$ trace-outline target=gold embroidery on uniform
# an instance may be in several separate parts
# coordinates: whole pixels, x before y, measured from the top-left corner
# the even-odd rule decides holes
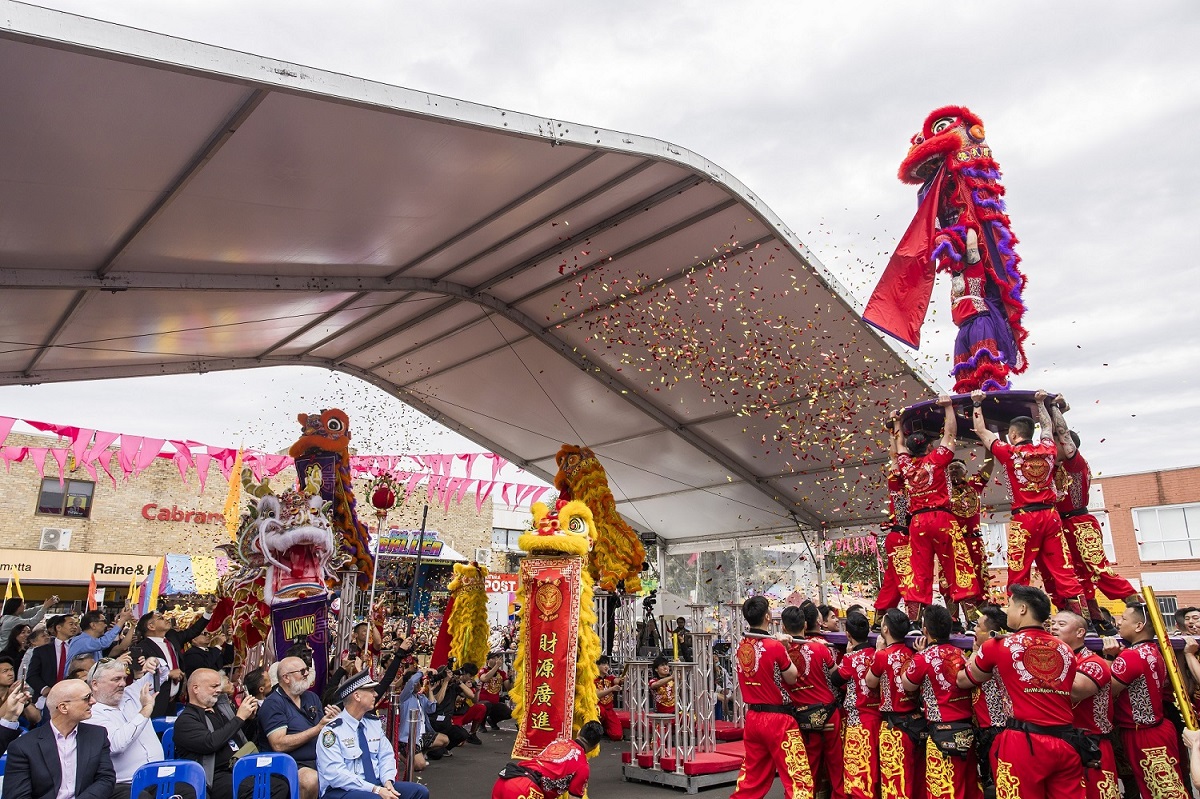
[[[1184,790],[1177,769],[1178,761],[1169,755],[1166,746],[1142,749],[1142,757],[1138,764],[1142,771],[1144,781],[1153,799],[1187,799],[1188,794]]]
[[[900,588],[915,589],[915,583],[911,563],[911,544],[904,544],[896,547],[892,554],[892,559],[898,579]]]
[[[1115,772],[1104,770],[1100,770],[1101,778],[1096,784],[1097,792],[1100,799],[1120,799],[1117,779]]]
[[[1103,546],[1103,539],[1101,531],[1090,521],[1085,521],[1076,524],[1073,528],[1076,544],[1082,560],[1092,574],[1094,579],[1101,574],[1111,574],[1112,570],[1105,562],[1106,558]]]
[[[1011,764],[997,758],[995,777],[995,799],[1020,799],[1020,783],[1018,778],[1013,774]]]
[[[802,735],[798,729],[793,728],[786,731],[784,740],[781,745],[788,774],[792,783],[794,795],[803,796],[812,796],[815,788],[810,770]]]
[[[845,729],[844,757],[845,791],[848,796],[855,795],[869,796],[874,794],[873,778],[870,753],[871,749],[870,736],[866,728],[856,725],[847,725]]]
[[[879,732],[879,751],[881,799],[898,799],[910,795],[904,779],[904,762],[905,756],[901,737],[904,733],[891,727],[885,722]]]
[[[1009,568],[1013,571],[1021,571],[1024,567],[1024,561],[1028,539],[1028,533],[1020,521],[1014,519],[1008,524],[1007,553]]]
[[[955,581],[958,588],[971,588],[974,581],[974,575],[975,569],[964,537],[965,527],[954,521],[950,533],[953,544],[954,556]]]
[[[948,756],[944,754],[930,738],[926,742],[926,786],[929,799],[956,799],[955,794],[953,776],[953,767]]]

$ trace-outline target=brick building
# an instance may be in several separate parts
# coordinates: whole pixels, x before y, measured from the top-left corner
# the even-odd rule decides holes
[[[159,458],[141,474],[126,480],[112,461],[117,485],[100,469],[96,481],[82,468],[67,471],[60,486],[57,461],[47,456],[44,480],[30,458],[0,472],[0,581],[6,581],[14,567],[28,599],[40,599],[55,592],[64,599],[83,600],[90,575],[95,571],[98,584],[123,595],[132,575],[140,579],[163,554],[213,555],[215,546],[229,541],[222,514],[228,486],[216,466],[212,466],[202,492],[194,469],[188,469],[186,483],[172,461]],[[490,548],[493,536],[493,506],[489,498],[477,513],[473,495],[446,509],[440,504],[430,504],[427,530],[436,531],[447,545],[471,559],[478,549]],[[419,529],[423,494],[419,489],[408,503],[392,510],[386,520],[389,528]],[[12,433],[3,441],[6,446],[58,447],[55,438]],[[360,518],[374,530],[379,524],[365,495],[365,479],[355,486]],[[290,467],[270,480],[275,488],[295,484],[295,470]]]

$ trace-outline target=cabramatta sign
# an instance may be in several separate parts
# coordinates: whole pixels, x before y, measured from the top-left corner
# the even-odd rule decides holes
[[[445,545],[440,539],[439,534],[435,531],[425,531],[422,546],[420,531],[406,531],[393,528],[382,534],[379,541],[379,554],[391,556],[416,556],[419,548],[423,557],[437,557],[441,555]]]

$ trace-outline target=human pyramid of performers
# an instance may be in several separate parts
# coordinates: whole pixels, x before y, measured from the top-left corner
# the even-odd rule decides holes
[[[920,185],[920,207],[864,312],[865,321],[915,347],[937,270],[950,274],[953,318],[958,330],[954,351],[955,395],[891,413],[885,574],[876,604],[877,637],[861,607],[848,611],[842,636],[822,632],[816,605],[784,608],[779,633],[772,633],[769,601],[753,596],[741,605],[747,628],[734,657],[745,713],[745,756],[733,798],[760,799],[779,775],[788,798],[820,794],[857,799],[975,799],[986,794],[1000,798],[1187,799],[1179,733],[1191,744],[1196,724],[1157,608],[1114,572],[1104,553],[1099,523],[1087,510],[1090,472],[1064,416],[1070,408],[1061,394],[1012,391],[1008,378],[1025,370],[1022,290],[1025,286],[1002,198],[1003,188],[979,118],[963,107],[946,107],[930,113],[901,167],[900,180]],[[983,494],[996,461],[1003,465],[1012,506],[1007,539],[1007,604],[985,604],[989,572],[979,525]],[[1095,591],[1127,605],[1115,625],[1104,620]],[[980,445],[984,455],[975,471],[956,453]],[[934,561],[940,567],[942,604],[934,604]],[[952,638],[958,624],[971,629],[971,639]],[[1029,584],[1035,563],[1046,591]],[[1189,669],[1196,646],[1188,644]]]

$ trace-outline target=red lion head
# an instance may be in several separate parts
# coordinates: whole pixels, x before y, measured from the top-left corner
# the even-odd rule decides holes
[[[898,178],[905,183],[920,185],[932,178],[943,163],[963,148],[984,144],[984,128],[981,119],[965,107],[947,106],[937,109],[928,115],[920,132],[913,137],[911,146],[899,169]]]

